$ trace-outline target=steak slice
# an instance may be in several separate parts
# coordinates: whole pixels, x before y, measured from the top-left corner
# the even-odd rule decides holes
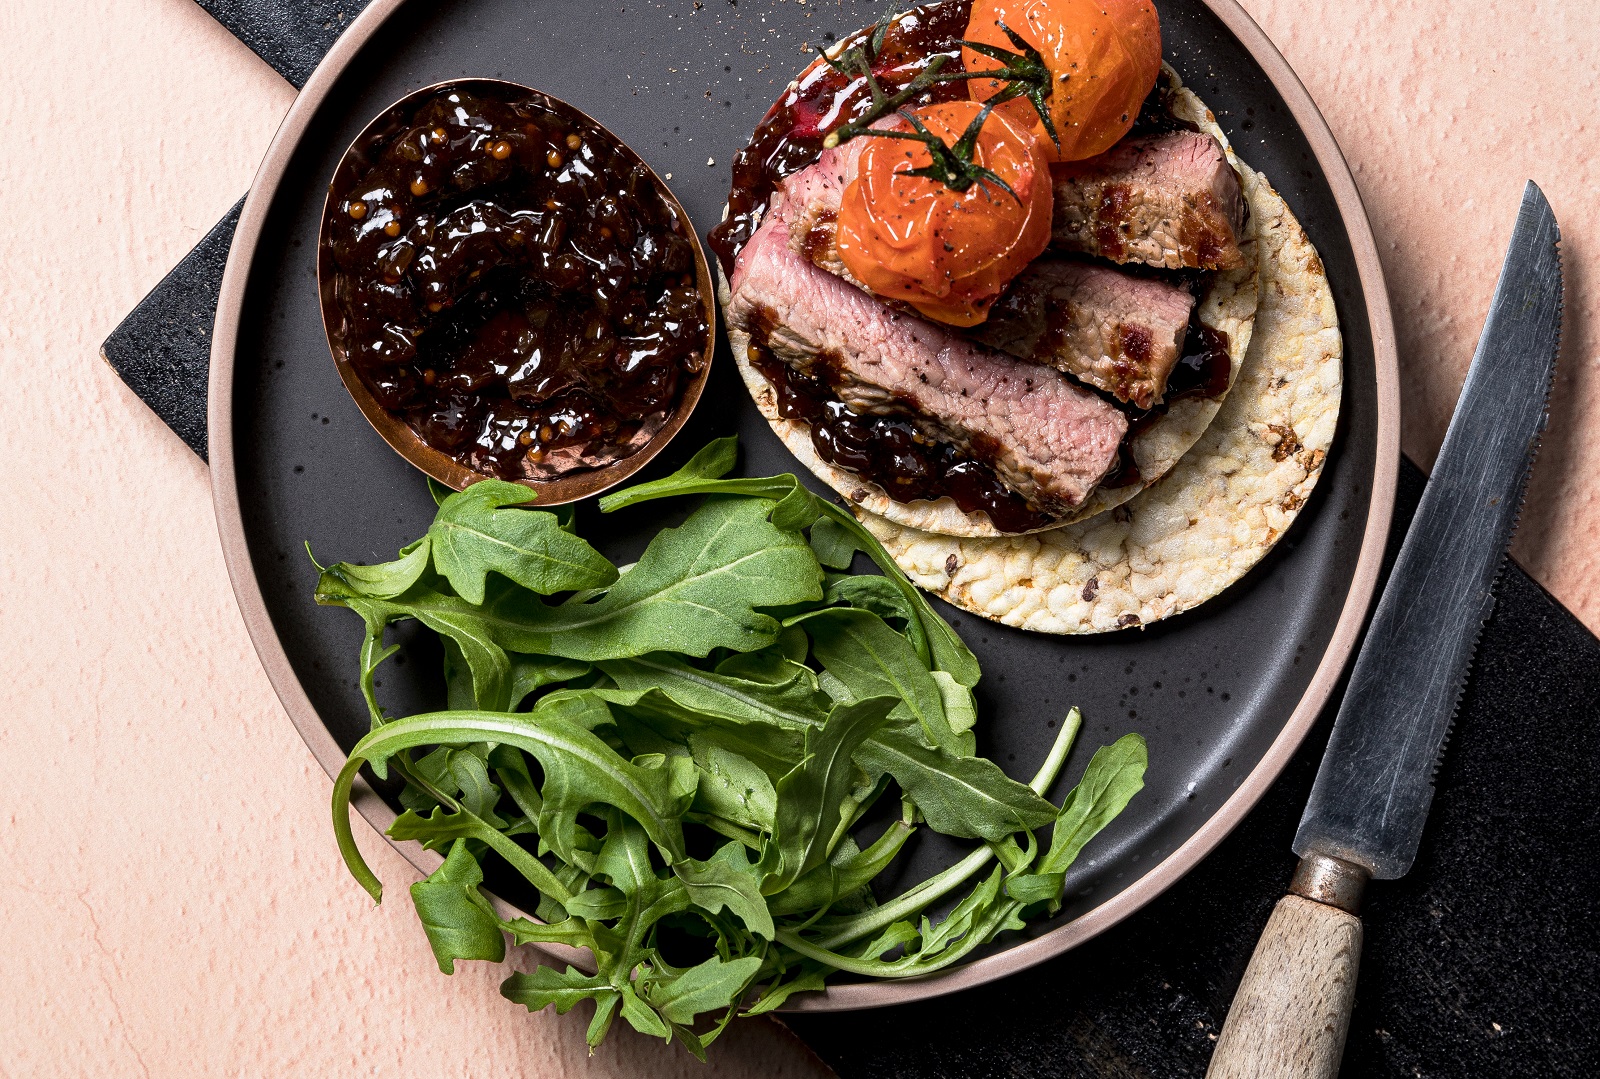
[[[826,383],[845,404],[861,413],[905,415],[927,436],[950,443],[992,468],[998,477],[1037,509],[1058,513],[1078,506],[1116,464],[1128,421],[1115,407],[1053,369],[985,348],[926,320],[889,308],[792,251],[783,214],[773,214],[763,223],[738,257],[731,284],[727,322],[759,339],[783,362]]]
[[[1195,299],[1188,290],[1161,280],[1135,277],[1104,266],[1046,256],[1029,265],[991,309],[987,320],[968,332],[975,339],[1013,355],[1052,367],[1144,410],[1161,402],[1170,372],[1180,356]]]
[[[1205,133],[1179,131],[1165,134],[1125,139],[1097,158],[1052,166],[1055,202],[1051,240],[1058,249],[1104,257],[1118,263],[1134,262],[1167,268],[1234,269],[1245,264],[1238,242],[1244,223],[1245,205],[1239,179],[1216,139]]]
[[[780,199],[773,212],[787,228],[789,248],[827,271],[864,288],[848,270],[837,250],[837,219],[844,189],[856,176],[858,161],[868,139],[857,138],[837,147],[825,150],[814,164],[786,178],[780,186]]]

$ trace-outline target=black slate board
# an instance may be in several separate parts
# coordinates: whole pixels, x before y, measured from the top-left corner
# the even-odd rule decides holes
[[[1373,887],[1366,914],[1368,941],[1343,1076],[1589,1076],[1600,1057],[1600,932],[1596,909],[1600,878],[1592,855],[1600,844],[1600,642],[1514,565],[1508,565],[1441,774],[1437,800],[1417,866],[1406,879]],[[793,1017],[790,1025],[845,1078],[955,1075],[1198,1077],[1257,936],[1293,865],[1288,845],[1326,736],[1326,720],[1254,813],[1201,867],[1144,912],[1083,948],[1020,976],[943,1000],[856,1015]],[[237,207],[107,341],[106,357],[198,453],[204,454],[205,363],[222,264]],[[197,0],[298,87],[358,3],[320,0]],[[1396,537],[1421,494],[1422,474],[1406,464]]]
[[[174,269],[123,320],[102,345],[102,356],[138,396],[203,460],[208,456],[207,424],[208,374],[212,332],[226,260],[243,204],[242,198]]]
[[[367,0],[195,0],[198,4],[298,89],[303,87],[318,64],[353,18],[366,6]]]

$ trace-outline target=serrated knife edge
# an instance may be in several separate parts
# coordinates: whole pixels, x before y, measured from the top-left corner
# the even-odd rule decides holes
[[[1519,522],[1527,480],[1546,424],[1563,311],[1558,227],[1542,192],[1531,182],[1525,191],[1512,243],[1481,339],[1431,480],[1368,632],[1295,843],[1296,853],[1332,855],[1365,867],[1376,877],[1399,876],[1410,866],[1432,796],[1432,783],[1459,704],[1514,527]],[[1468,428],[1486,423],[1482,395],[1497,389],[1495,382],[1525,374],[1543,381],[1535,418],[1526,408],[1511,410],[1527,439],[1484,450],[1484,431]],[[1436,575],[1479,593],[1453,596],[1447,606],[1454,620],[1444,628],[1414,624],[1442,606],[1413,603],[1397,610],[1407,599],[1438,599],[1428,591]],[[1411,664],[1373,651],[1426,642],[1433,631],[1448,646],[1428,663]],[[1459,520],[1494,527],[1493,553],[1437,531]],[[1486,478],[1502,493],[1481,504],[1471,496]],[[1375,685],[1372,678],[1397,674],[1413,674],[1415,684]],[[1422,714],[1407,716],[1396,700],[1415,703]],[[1519,344],[1526,345],[1532,357],[1501,354]],[[1448,560],[1451,553],[1463,555],[1469,566]],[[1509,471],[1513,456],[1521,465]]]

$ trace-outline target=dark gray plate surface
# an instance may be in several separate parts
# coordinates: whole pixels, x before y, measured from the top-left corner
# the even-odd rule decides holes
[[[615,0],[603,6],[530,0],[458,0],[402,6],[366,43],[313,111],[273,193],[242,279],[229,404],[214,402],[213,439],[220,437],[219,414],[231,419],[230,463],[245,543],[229,554],[235,578],[252,576],[271,629],[251,626],[273,672],[261,634],[275,634],[293,677],[338,745],[347,750],[368,726],[354,675],[361,623],[348,612],[313,605],[316,574],[302,547],[308,540],[320,560],[381,561],[426,528],[434,510],[422,478],[380,440],[342,387],[323,336],[315,277],[315,247],[325,187],[341,152],[374,114],[413,88],[457,76],[488,75],[532,84],[583,109],[631,144],[670,183],[702,234],[719,220],[732,155],[812,49],[878,16],[877,1],[800,5],[790,0]],[[1214,110],[1242,157],[1272,180],[1301,220],[1327,265],[1345,336],[1345,396],[1338,438],[1317,492],[1275,550],[1243,581],[1196,611],[1145,629],[1087,639],[1021,633],[941,606],[982,661],[980,748],[1017,776],[1032,774],[1067,707],[1080,706],[1088,722],[1066,778],[1074,781],[1094,747],[1134,730],[1149,739],[1151,764],[1146,790],[1073,869],[1064,921],[1122,894],[1208,824],[1242,783],[1263,790],[1274,769],[1257,769],[1312,685],[1333,679],[1319,672],[1358,573],[1371,514],[1388,515],[1382,496],[1392,491],[1393,461],[1380,459],[1379,400],[1386,376],[1376,355],[1354,249],[1328,180],[1283,99],[1249,53],[1199,0],[1159,0],[1168,58]],[[748,402],[724,343],[696,417],[640,478],[671,472],[709,437],[738,432],[747,473],[801,471]],[[396,714],[438,706],[437,653],[419,644],[384,669],[380,695]],[[629,561],[675,508],[654,504],[608,518],[580,506],[580,528],[618,561]],[[924,847],[906,872],[920,873],[948,853]],[[255,601],[240,587],[248,621]]]

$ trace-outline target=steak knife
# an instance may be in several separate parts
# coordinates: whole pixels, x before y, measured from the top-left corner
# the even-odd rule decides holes
[[[1464,686],[1481,629],[1494,604],[1493,591],[1520,509],[1522,494],[1545,422],[1560,338],[1562,288],[1558,225],[1541,190],[1529,181],[1484,329],[1439,456],[1356,661],[1292,849],[1302,859],[1259,940],[1215,1048],[1207,1079],[1330,1079],[1339,1071],[1364,936],[1358,913],[1366,883],[1404,876],[1413,863],[1433,796],[1433,777]]]

